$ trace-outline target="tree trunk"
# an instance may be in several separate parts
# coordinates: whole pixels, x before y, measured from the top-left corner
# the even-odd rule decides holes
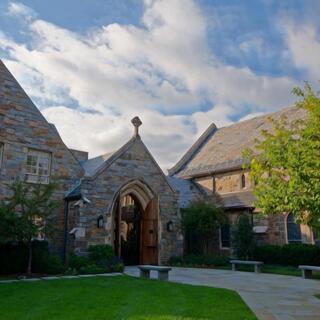
[[[30,275],[31,275],[32,269],[32,240],[29,240],[28,247],[29,254],[28,255],[28,259],[27,274]]]

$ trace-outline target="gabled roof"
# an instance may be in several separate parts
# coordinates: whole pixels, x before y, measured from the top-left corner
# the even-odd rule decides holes
[[[218,194],[215,195],[224,208],[228,209],[237,208],[250,208],[254,207],[254,204],[255,198],[252,192],[251,191],[247,191],[243,192],[235,192],[217,195]]]
[[[115,152],[110,152],[105,154],[88,160],[82,163],[82,165],[85,171],[85,177],[96,178],[99,174],[99,173],[108,167],[116,160],[127,150],[131,147],[131,146],[136,140],[141,138],[137,137],[132,137],[131,139]]]
[[[175,191],[179,193],[178,204],[180,209],[181,208],[187,208],[191,202],[198,200],[203,198],[203,195],[196,185],[191,181],[189,180],[173,177],[167,177],[167,179],[169,183]]]
[[[255,139],[261,137],[261,130],[266,130],[270,131],[272,128],[272,124],[269,120],[270,117],[274,119],[279,119],[284,116],[290,121],[306,117],[306,111],[295,107],[288,107],[277,112],[253,118],[249,120],[239,122],[229,126],[216,130],[203,141],[202,135],[194,145],[169,172],[170,176],[175,175],[179,177],[190,178],[203,175],[237,169],[240,169],[242,165],[242,151],[247,148],[253,146]],[[194,148],[197,144],[200,139],[199,148]]]
[[[96,173],[95,172],[99,171],[104,164],[105,166],[105,162],[111,158],[111,156],[116,152],[110,152],[102,155],[98,156],[94,158],[89,159],[86,161],[82,163],[82,165],[85,171],[85,176],[92,176]]]
[[[114,152],[107,153],[103,155],[90,159],[82,163],[82,165],[85,171],[85,178],[94,179],[103,171],[106,169],[119,158],[121,157],[123,153],[127,151],[134,143],[139,142],[143,147],[146,153],[149,155],[150,159],[159,170],[161,173],[165,181],[173,192],[174,190],[166,178],[166,177],[162,170],[150,152],[141,139],[139,135],[136,136],[134,136],[118,150]]]

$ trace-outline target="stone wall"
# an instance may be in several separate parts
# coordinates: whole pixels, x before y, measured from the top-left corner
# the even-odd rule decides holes
[[[252,185],[249,176],[249,171],[239,170],[235,171],[217,174],[215,176],[215,181],[214,183],[215,187],[215,191],[220,194],[222,194],[232,192],[246,191],[252,189]],[[242,175],[246,176],[245,177],[246,185],[243,189],[241,183]]]
[[[50,180],[57,182],[58,188],[53,197],[60,203],[60,208],[56,211],[55,222],[57,232],[54,241],[50,242],[56,251],[61,252],[62,247],[64,218],[63,211],[63,200],[65,194],[83,174],[83,170],[79,163],[64,144],[54,126],[48,123],[1,61],[0,62],[0,143],[4,143],[2,164],[0,170],[0,199],[4,199],[11,194],[9,188],[13,181],[17,179],[24,180],[26,171],[26,161],[28,149],[32,149],[47,152],[51,154],[51,171]]]
[[[91,178],[87,178],[82,181],[82,194],[92,202],[88,205],[81,208],[78,224],[79,227],[85,228],[85,235],[75,241],[75,246],[78,253],[85,252],[88,246],[92,244],[105,243],[113,244],[113,236],[114,228],[112,212],[112,205],[120,188],[130,181],[136,179],[141,181],[150,187],[159,200],[160,215],[159,228],[159,236],[160,262],[165,263],[172,255],[181,255],[183,248],[183,241],[181,233],[180,218],[177,205],[177,195],[171,188],[162,172],[153,159],[142,142],[140,138],[136,138],[128,149],[122,154],[107,168],[101,172],[97,177]],[[104,229],[97,229],[97,219],[99,215],[104,215],[106,223]],[[174,232],[167,232],[166,225],[168,221],[172,221],[174,226]]]

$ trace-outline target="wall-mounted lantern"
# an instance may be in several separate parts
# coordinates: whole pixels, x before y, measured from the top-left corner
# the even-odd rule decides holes
[[[97,228],[102,229],[104,226],[104,219],[102,215],[100,215],[97,220]]]
[[[168,232],[172,232],[173,230],[173,223],[171,220],[167,223],[166,227],[167,225],[167,230]]]

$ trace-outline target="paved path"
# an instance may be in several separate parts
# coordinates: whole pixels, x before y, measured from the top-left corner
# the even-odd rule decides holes
[[[258,318],[262,320],[320,320],[320,300],[314,297],[314,293],[320,293],[320,281],[314,280],[304,279],[296,277],[268,274],[258,274],[246,272],[237,272],[221,270],[204,269],[178,268],[174,268],[169,274],[169,281],[198,285],[203,285],[231,289],[237,291],[250,308],[254,311]],[[137,267],[127,267],[125,273],[135,276],[139,275]],[[155,274],[151,273],[154,278]]]

